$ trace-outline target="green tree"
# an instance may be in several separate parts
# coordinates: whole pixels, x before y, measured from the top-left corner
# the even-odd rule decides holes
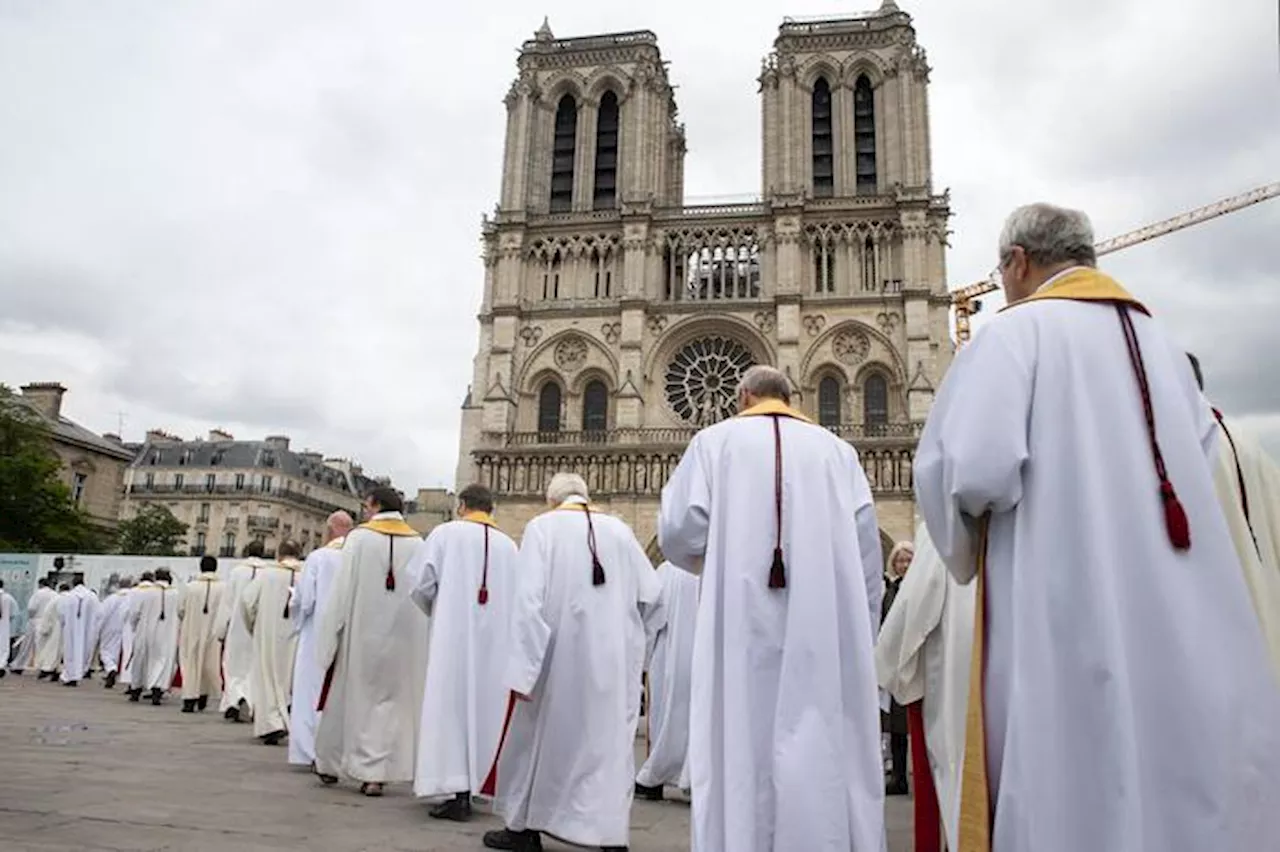
[[[88,515],[74,504],[68,486],[60,480],[61,460],[55,452],[46,423],[7,387],[0,385],[0,550],[23,552],[67,551],[72,552],[93,552],[101,549],[102,539]]]
[[[164,506],[153,504],[144,504],[133,518],[120,523],[118,529],[118,546],[121,553],[135,555],[178,556],[178,549],[186,536],[188,525],[180,521]]]

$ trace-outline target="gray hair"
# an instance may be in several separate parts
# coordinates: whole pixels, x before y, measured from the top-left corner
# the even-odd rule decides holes
[[[585,499],[589,499],[589,490],[583,477],[575,473],[559,472],[552,477],[547,489],[546,496],[549,505],[558,505],[575,496]]]
[[[1043,203],[1036,203],[1017,208],[1008,217],[999,237],[999,255],[1002,264],[1006,262],[1015,246],[1021,247],[1030,262],[1042,267],[1068,263],[1094,267],[1097,262],[1092,225],[1086,213]]]
[[[755,365],[746,370],[741,379],[738,390],[740,394],[744,392],[756,397],[778,399],[786,403],[790,404],[790,382],[784,373],[773,367],[765,365]]]

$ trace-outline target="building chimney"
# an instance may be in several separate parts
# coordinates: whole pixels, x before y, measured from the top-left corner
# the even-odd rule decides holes
[[[208,442],[217,442],[230,441],[234,440],[234,436],[231,434],[219,428],[209,430],[208,437]]]
[[[20,388],[23,398],[29,401],[38,412],[46,418],[55,421],[59,420],[60,416],[62,399],[67,389],[58,382],[42,382],[28,384]]]
[[[123,441],[120,435],[113,433],[104,433],[102,437],[107,440],[118,445],[123,445]]]
[[[267,446],[275,450],[282,451],[288,451],[290,442],[290,438],[287,436],[273,435],[275,436],[267,436],[264,440]]]
[[[152,443],[171,443],[180,441],[180,439],[160,429],[153,429],[146,431],[146,441]]]

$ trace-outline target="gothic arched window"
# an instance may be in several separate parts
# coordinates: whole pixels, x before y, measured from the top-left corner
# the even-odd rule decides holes
[[[813,87],[812,100],[812,147],[813,191],[814,197],[831,197],[834,193],[834,149],[832,95],[830,87],[826,79],[819,76]]]
[[[834,377],[828,376],[821,379],[818,389],[818,417],[820,425],[827,428],[838,427],[841,423],[841,413],[840,384]]]
[[[583,396],[582,429],[586,432],[603,432],[607,429],[608,411],[608,393],[605,384],[598,380],[593,380],[586,385]]]
[[[854,89],[854,126],[856,189],[858,194],[875,194],[877,187],[875,113],[873,89],[868,78],[864,75],[858,77]]]
[[[607,91],[601,99],[597,119],[596,152],[594,175],[594,209],[609,209],[616,206],[616,182],[619,135],[619,107],[617,97],[612,91]]]
[[[881,373],[873,373],[866,378],[863,387],[864,424],[870,434],[874,434],[878,431],[883,431],[883,427],[887,425],[889,419],[888,404],[888,382]]]
[[[568,212],[572,210],[577,121],[577,105],[572,95],[566,94],[560,99],[555,116],[550,201],[550,212]]]
[[[561,399],[561,388],[555,381],[547,381],[542,387],[539,394],[538,413],[538,431],[544,433],[553,433],[560,431]]]

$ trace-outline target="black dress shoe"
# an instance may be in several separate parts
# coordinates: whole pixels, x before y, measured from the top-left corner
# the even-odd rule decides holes
[[[208,695],[201,695],[196,701],[196,709],[202,712],[206,710],[208,705]]]
[[[260,739],[263,745],[277,745],[284,739],[286,732],[282,730],[274,731],[262,736]]]
[[[886,784],[885,791],[886,795],[894,796],[907,795],[909,791],[906,778],[892,778],[892,776]]]
[[[646,800],[653,801],[663,801],[663,785],[658,785],[650,787],[637,783],[635,785],[635,793],[636,797]]]
[[[195,712],[196,701],[193,699],[183,699],[181,712],[189,714]]]
[[[113,688],[117,679],[117,672],[112,672],[107,674],[104,683],[104,688],[109,689]]]
[[[68,687],[78,687],[78,681],[67,681],[64,685]]]
[[[160,706],[162,702],[163,691],[158,688],[152,688],[149,695],[150,700],[153,706]]]
[[[472,807],[470,793],[459,793],[454,798],[438,804],[429,809],[429,814],[432,818],[462,822],[468,821],[472,815]]]
[[[541,852],[542,848],[539,832],[528,830],[515,832],[503,829],[484,833],[482,841],[484,847],[492,849],[507,850],[514,852]]]
[[[239,721],[239,708],[234,706],[227,709],[224,714],[224,719],[228,721],[237,722]]]
[[[130,702],[135,703],[140,701],[142,690],[141,688],[134,688],[127,691],[126,693]]]

